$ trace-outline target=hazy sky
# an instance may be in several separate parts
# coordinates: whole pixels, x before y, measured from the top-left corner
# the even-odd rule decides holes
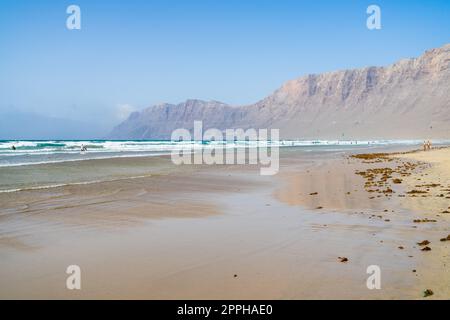
[[[385,65],[402,58],[417,56],[427,49],[450,43],[450,1],[400,1],[369,1],[347,0],[336,1],[230,0],[174,0],[116,1],[0,0],[0,113],[22,112],[94,123],[99,132],[105,132],[131,111],[161,102],[178,103],[188,98],[213,99],[232,104],[253,103],[269,94],[287,80],[306,74],[372,65]],[[366,9],[371,3],[381,6],[382,30],[371,30],[366,29]],[[81,30],[66,29],[67,8],[71,3],[81,7]]]

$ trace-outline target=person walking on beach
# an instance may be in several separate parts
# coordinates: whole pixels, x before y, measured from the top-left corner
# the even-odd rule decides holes
[[[427,143],[424,139],[423,146],[423,151],[427,151]]]
[[[427,141],[427,146],[428,150],[432,150],[431,149],[432,144],[430,140]]]

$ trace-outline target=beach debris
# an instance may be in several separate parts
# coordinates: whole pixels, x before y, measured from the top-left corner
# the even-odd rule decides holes
[[[424,240],[422,241],[418,243],[416,243],[420,246],[425,246],[430,244],[431,242],[427,240]]]
[[[433,250],[429,247],[427,246],[423,248],[422,247],[421,251],[429,251]]]
[[[424,194],[428,193],[427,191],[419,190],[413,189],[415,190],[412,190],[406,193],[409,194],[413,195],[416,194]]]
[[[437,222],[437,220],[425,218],[426,219],[414,219],[413,222],[416,223],[428,223],[433,222],[431,223]]]
[[[405,248],[403,246],[399,246],[398,249],[403,250]]]
[[[361,154],[351,155],[350,158],[352,158],[364,160],[377,160],[381,162],[383,160],[391,160],[391,158],[389,158],[389,154],[387,153],[371,153],[367,154]]]
[[[346,257],[338,257],[339,261],[343,263],[348,262],[348,258]]]
[[[318,206],[316,209],[319,210],[324,208],[322,206]]]
[[[440,239],[441,242],[450,241],[450,233],[447,237],[443,238]]]
[[[309,194],[310,196],[317,195],[318,195],[318,192],[314,192]]]
[[[427,188],[433,188],[441,186],[442,185],[434,183],[432,184],[426,184],[420,185],[416,185],[417,188],[422,188],[420,187]]]
[[[426,297],[431,296],[435,293],[430,289],[426,289],[425,291],[424,289],[423,296],[424,297]]]
[[[376,160],[374,161],[363,161],[363,163],[374,163],[396,161],[396,167],[371,168],[364,171],[355,171],[355,174],[362,176],[366,180],[364,186],[365,190],[370,193],[375,192],[390,198],[395,192],[391,187],[391,184],[400,184],[404,181],[400,177],[410,176],[413,170],[420,166],[420,162],[413,163],[405,162],[390,156],[400,153],[393,153],[391,154],[363,154],[351,156],[351,157],[366,160]],[[415,192],[410,193],[411,198],[415,196]],[[426,191],[416,190],[420,193]],[[404,194],[399,196],[404,197]],[[399,176],[393,176],[398,174]]]
[[[235,273],[233,277],[236,278],[239,276],[236,274]]]

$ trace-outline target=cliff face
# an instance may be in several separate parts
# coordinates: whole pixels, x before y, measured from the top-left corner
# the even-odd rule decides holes
[[[239,118],[239,108],[234,108],[225,104],[215,101],[187,100],[187,101],[176,105],[172,104],[163,104],[157,105],[147,108],[140,112],[135,112],[130,115],[129,118],[114,128],[110,138],[115,139],[170,139],[173,130],[180,128],[192,129],[195,120],[203,120],[204,128],[212,127],[215,128],[226,128],[232,126],[235,119]]]
[[[169,139],[173,130],[179,128],[192,129],[194,120],[203,120],[205,129],[212,127],[220,129],[233,128],[278,128],[282,138],[291,139],[316,138],[331,139],[347,139],[380,138],[393,139],[450,138],[450,43],[441,48],[430,50],[418,58],[402,60],[388,67],[370,67],[362,69],[339,71],[317,75],[308,75],[295,80],[289,81],[271,95],[252,105],[234,107],[219,102],[192,100],[176,105],[168,104],[157,105],[132,114],[112,131],[110,138],[119,139]]]

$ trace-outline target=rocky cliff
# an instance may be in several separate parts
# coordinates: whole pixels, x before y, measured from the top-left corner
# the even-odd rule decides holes
[[[215,101],[190,100],[176,105],[172,104],[155,105],[130,115],[128,119],[114,128],[109,138],[116,139],[169,139],[173,130],[179,128],[192,129],[194,120],[202,120],[205,128],[215,127],[222,130],[228,128],[278,128],[282,138],[289,139],[317,138],[330,139],[351,139],[376,138],[397,139],[450,138],[450,44],[427,51],[419,58],[405,59],[386,67],[369,67],[361,69],[339,71],[315,75],[308,75],[288,82],[272,94],[255,104],[243,106],[231,106]]]

